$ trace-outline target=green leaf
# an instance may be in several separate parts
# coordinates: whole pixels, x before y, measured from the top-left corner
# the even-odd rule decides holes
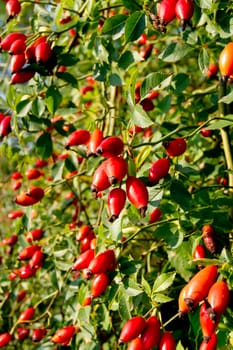
[[[58,72],[57,71],[56,76],[59,78],[65,81],[70,84],[74,87],[77,87],[77,79],[71,74],[67,72]]]
[[[118,74],[114,73],[109,76],[109,81],[111,86],[120,86],[124,85],[122,83],[121,77]]]
[[[200,53],[199,51],[198,62],[199,66],[201,71],[204,73],[207,69],[209,65],[210,60],[208,52],[205,48],[201,48]]]
[[[129,51],[125,51],[120,58],[118,62],[119,69],[120,68],[124,70],[128,68],[132,65],[136,63],[137,62],[141,61],[141,56],[136,52]]]
[[[172,99],[171,95],[168,95],[166,96],[161,100],[159,102],[157,105],[157,106],[160,110],[161,112],[165,114],[166,113],[170,110],[171,106]]]
[[[43,115],[45,110],[45,104],[43,99],[39,97],[37,97],[33,100],[32,107],[32,113],[38,116],[39,117]]]
[[[220,99],[219,102],[224,102],[222,103],[231,104],[229,103],[233,102],[233,89],[230,93]]]
[[[221,263],[222,262],[218,259],[202,258],[203,259],[198,259],[192,260],[192,264],[196,265],[200,265],[200,264],[204,266],[208,266],[213,264],[220,265]]]
[[[200,312],[198,309],[193,312],[189,313],[188,314],[188,318],[193,331],[193,334],[198,334],[198,333],[200,330]]]
[[[153,301],[159,304],[165,303],[169,302],[173,300],[174,299],[164,294],[160,293],[155,293],[157,294],[153,295]]]
[[[121,14],[117,14],[117,15],[107,18],[105,22],[104,23],[101,33],[104,35],[109,34],[107,35],[112,35],[114,40],[115,40],[121,37],[124,33],[125,24],[128,17],[127,15]]]
[[[110,315],[108,310],[107,305],[106,305],[102,303],[100,306],[100,311],[102,316],[103,314],[103,322],[102,320],[103,329],[109,332],[111,331],[112,324]]]
[[[109,229],[111,236],[112,240],[116,242],[119,241],[122,237],[122,231],[121,229],[122,225],[121,216],[112,223],[110,223],[109,228]]]
[[[51,135],[50,133],[44,132],[44,133],[40,135],[36,142],[36,146],[38,154],[42,159],[45,159],[51,156],[53,152],[53,144],[52,140]]]
[[[93,325],[90,322],[82,321],[82,318],[86,316],[81,316],[83,315],[81,314],[85,315],[86,312],[89,312],[89,310],[82,310],[86,308],[80,308],[79,312],[78,313],[78,319],[81,320],[81,330],[83,334],[84,337],[89,340],[93,339],[95,335],[95,329]],[[88,348],[87,346],[86,348]]]
[[[152,146],[148,145],[147,146],[143,146],[140,150],[136,157],[135,158],[135,164],[137,169],[140,169],[141,167],[149,156],[150,156],[152,150]]]
[[[85,74],[89,73],[89,72],[91,73],[93,66],[95,63],[95,61],[89,60],[82,60],[82,61],[77,63],[75,66],[80,73]]]
[[[176,274],[175,272],[171,272],[169,273],[163,273],[158,276],[154,282],[152,290],[152,296],[154,299],[154,295],[157,293],[163,292],[169,288],[172,284],[174,280]]]
[[[177,224],[171,223],[165,223],[160,225],[159,225],[154,232],[153,235],[156,239],[159,238],[163,239],[166,243],[169,249],[175,249],[179,246],[180,246],[183,241],[183,233],[179,226]],[[167,206],[166,206],[162,208],[165,213],[165,211]],[[175,208],[172,209],[175,210]]]
[[[143,293],[143,291],[141,287],[132,279],[128,279],[130,278],[126,279],[125,279],[123,283],[124,283],[124,289],[127,295],[132,296],[136,296]]]
[[[127,275],[132,274],[137,272],[141,266],[140,262],[138,262],[134,260],[131,260],[127,259],[129,258],[123,257],[119,259],[120,272]]]
[[[68,263],[64,261],[59,260],[55,260],[55,264],[56,268],[60,269],[58,270],[66,271],[70,270],[72,266],[72,263]]]
[[[143,99],[147,96],[149,92],[154,91],[161,90],[166,88],[170,85],[172,80],[172,76],[168,76],[167,74],[158,72],[154,72],[156,73],[151,73],[144,79],[140,88],[140,95],[141,99]]]
[[[126,295],[123,289],[122,288],[119,294],[119,313],[120,315],[123,320],[127,320],[131,318],[130,308],[129,301],[129,296]]]
[[[66,53],[64,54],[59,54],[58,59],[59,65],[65,65],[66,67],[75,65],[79,60],[78,56],[72,54]]]
[[[137,67],[133,67],[131,70],[131,74],[130,79],[128,84],[128,88],[126,94],[127,101],[129,105],[129,106],[133,108],[135,104],[135,90],[136,84],[138,77],[138,72]]]
[[[65,162],[65,165],[66,169],[70,172],[72,172],[76,170],[76,167],[74,163],[73,162],[69,156],[67,159],[66,157],[64,164]]]
[[[15,90],[14,86],[10,84],[8,87],[6,95],[7,103],[8,104],[10,108],[14,109],[15,97],[16,97]]]
[[[184,348],[180,340],[177,345],[176,350],[189,350],[186,348]]]
[[[195,49],[186,44],[180,43],[170,43],[167,48],[163,51],[161,53],[158,57],[165,62],[169,62],[171,63],[176,62],[180,60],[186,56],[189,53]]]
[[[170,187],[170,193],[173,200],[177,203],[185,210],[187,210],[191,208],[191,195],[185,187],[183,183],[184,182],[182,182],[178,180],[173,180]]]
[[[214,130],[223,128],[229,126],[233,124],[233,115],[228,115],[225,117],[226,119],[219,120],[210,124],[206,129]]]
[[[213,0],[200,0],[200,7],[204,9],[211,9],[212,6],[215,1]]]
[[[130,205],[128,209],[127,207],[127,215],[130,222],[131,223],[137,225],[139,221],[140,223],[140,218],[141,218],[139,210],[133,205]]]
[[[59,162],[57,163],[56,163],[52,169],[52,173],[53,181],[55,182],[61,180],[63,177],[63,172],[65,163],[63,162]]]
[[[193,274],[194,274],[192,265],[190,262],[192,259],[192,250],[191,243],[188,241],[184,241],[178,248],[174,249],[168,251],[168,258],[171,264],[174,268],[178,274],[180,274],[182,278],[186,281],[188,281]]]
[[[150,297],[151,295],[151,289],[150,285],[146,279],[145,279],[143,275],[142,276],[141,282],[142,286],[142,287],[145,293]]]
[[[137,171],[135,163],[133,159],[129,158],[128,163],[128,172],[129,176],[136,176]]]
[[[138,105],[133,105],[135,106],[131,109],[132,115],[132,120],[135,126],[136,125],[144,128],[153,125],[153,121],[151,120],[147,114],[143,109],[141,105],[137,104]]]
[[[128,43],[128,42],[137,40],[144,31],[145,27],[145,16],[144,12],[138,11],[136,11],[127,19],[125,27],[125,42]]]
[[[24,99],[19,102],[16,106],[16,111],[18,116],[26,116],[31,109],[32,105],[32,99],[30,98],[26,98],[28,99]]]
[[[140,5],[135,1],[129,0],[122,0],[122,2],[124,6],[125,7],[131,11],[132,11],[132,12],[137,10],[140,9]]]
[[[46,105],[49,111],[52,115],[54,115],[60,104],[62,99],[62,96],[58,89],[54,86],[50,86],[47,91],[46,94]]]
[[[171,87],[174,91],[177,94],[181,94],[184,89],[190,84],[189,76],[187,74],[181,73],[172,77],[171,86]]]
[[[95,80],[100,81],[105,81],[107,73],[108,73],[109,66],[107,66],[109,65],[105,62],[101,63],[97,63],[94,65],[94,69],[93,76]]]

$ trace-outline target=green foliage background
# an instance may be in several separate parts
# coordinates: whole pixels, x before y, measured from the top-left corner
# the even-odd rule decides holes
[[[210,63],[218,63],[218,57],[225,45],[232,40],[233,26],[233,6],[230,1],[196,0],[192,26],[182,31],[177,19],[168,25],[166,33],[161,33],[152,26],[149,13],[156,12],[157,2],[140,1],[68,0],[54,2],[21,0],[22,10],[18,17],[6,23],[5,2],[0,2],[0,17],[1,39],[14,30],[28,34],[28,44],[41,35],[47,35],[57,58],[57,63],[51,74],[43,67],[35,66],[37,73],[27,84],[11,85],[9,68],[10,56],[6,51],[0,53],[0,111],[12,115],[12,132],[1,140],[0,147],[1,224],[0,233],[2,239],[17,233],[19,242],[9,251],[3,244],[0,248],[2,258],[0,282],[0,333],[17,327],[18,314],[28,306],[37,305],[35,319],[25,326],[32,328],[39,327],[49,328],[46,336],[38,345],[27,339],[20,343],[15,336],[8,349],[56,349],[50,338],[57,329],[67,324],[78,324],[80,331],[66,348],[83,350],[116,349],[119,333],[126,320],[135,315],[149,315],[154,311],[159,318],[163,329],[172,331],[177,342],[177,349],[197,349],[202,339],[197,310],[183,321],[176,317],[178,309],[177,299],[181,288],[197,271],[197,262],[192,261],[192,253],[197,243],[202,242],[201,227],[207,223],[213,225],[216,232],[217,244],[217,255],[208,254],[201,264],[218,264],[220,276],[226,279],[231,290],[233,286],[232,267],[232,221],[231,212],[233,205],[231,189],[216,182],[217,177],[226,177],[233,172],[227,169],[220,129],[226,128],[232,141],[233,106],[232,85],[228,83],[226,103],[227,116],[219,114],[219,74],[211,79],[205,75]],[[130,173],[145,180],[152,162],[166,154],[162,142],[174,137],[185,137],[188,149],[182,156],[172,159],[169,175],[155,186],[149,188],[149,203],[146,218],[141,218],[137,210],[128,202],[118,220],[109,224],[106,200],[108,191],[104,192],[102,198],[94,199],[90,189],[93,173],[103,159],[88,157],[85,146],[75,147],[68,151],[69,157],[64,160],[57,158],[66,152],[65,147],[68,134],[73,130],[81,128],[93,131],[98,125],[104,132],[104,136],[121,135],[125,145],[124,155],[128,162]],[[72,191],[78,203],[78,221],[92,226],[97,238],[97,252],[109,248],[114,248],[118,259],[118,266],[111,276],[112,281],[104,295],[94,300],[91,306],[82,307],[83,298],[90,293],[90,283],[80,275],[77,279],[71,271],[74,260],[80,253],[76,235],[78,228],[69,228],[76,208],[66,195]],[[24,210],[24,216],[11,222],[6,215],[19,207],[13,202],[16,194],[12,189],[11,173],[17,170],[23,173],[34,165],[37,158],[49,160],[43,176],[35,182],[45,190],[45,196],[41,202]],[[19,250],[28,245],[24,234],[35,228],[42,228],[46,231],[40,243],[46,258],[42,268],[29,280],[9,280],[9,273],[22,265],[17,259]],[[232,300],[218,327],[219,349],[230,349],[233,339]],[[135,104],[135,84],[141,82],[140,96],[142,101],[152,89],[159,92],[152,111],[146,112],[140,104]],[[138,39],[144,32],[148,37],[148,43],[153,46],[150,56],[143,60]],[[149,215],[156,206],[164,213],[158,222],[149,225]],[[95,80],[94,90],[85,94],[80,93],[91,75]],[[130,134],[129,129],[135,125],[151,130],[151,134]],[[23,289],[27,290],[27,299],[20,304],[16,300],[17,293]],[[199,130],[204,126],[213,130],[211,138],[203,137]],[[25,176],[20,191],[27,190],[31,183]],[[66,24],[60,24],[60,19],[69,14],[73,19]],[[58,70],[62,65],[67,67],[65,73]],[[75,36],[70,35],[70,28],[75,30]],[[75,169],[78,174],[68,176]],[[56,116],[63,117],[54,123]]]

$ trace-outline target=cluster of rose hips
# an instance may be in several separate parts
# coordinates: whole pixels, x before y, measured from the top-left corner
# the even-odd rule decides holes
[[[24,326],[23,327],[23,323],[27,322],[33,318],[35,311],[34,307],[30,307],[23,311],[19,317],[17,322],[19,325],[16,330],[16,338],[20,341],[22,341],[30,336],[30,329]],[[33,342],[40,342],[45,336],[47,332],[48,331],[44,328],[34,328],[32,331],[31,338]],[[8,345],[13,338],[13,336],[10,332],[0,333],[0,347],[4,347]]]
[[[199,316],[201,329],[203,336],[203,340],[198,350],[216,349],[218,340],[216,334],[216,330],[222,315],[225,312],[230,300],[230,292],[225,280],[217,280],[218,274],[218,267],[215,265],[208,265],[195,274],[190,280],[182,289],[180,292],[178,301],[179,309],[179,313],[182,318],[186,313],[194,311],[200,304]]]
[[[40,239],[43,235],[43,230],[39,229],[35,229],[27,234],[26,239],[31,244],[25,247],[20,250],[17,257],[18,261],[22,262],[22,266],[15,269],[10,272],[9,277],[10,280],[14,280],[17,278],[24,280],[29,278],[35,275],[36,271],[42,267],[44,260],[44,254],[41,245],[35,243],[35,241]],[[16,329],[16,338],[21,341],[29,337],[30,332],[30,328],[23,325],[33,318],[35,314],[36,308],[32,306],[28,307],[22,312],[20,314],[15,325],[10,332],[0,333],[0,347],[6,346],[13,338],[13,333]],[[8,253],[11,254],[14,246],[18,240],[18,235],[14,234],[7,238],[5,238],[1,241],[1,245],[9,247]],[[45,328],[39,328],[41,327],[32,329],[32,333],[31,338],[33,342],[39,342],[46,335],[47,331]],[[22,290],[18,292],[16,300],[18,303],[24,300],[27,294],[27,290]]]
[[[78,330],[74,325],[67,325],[57,330],[50,340],[54,343],[65,346],[69,344],[71,340],[74,335]],[[39,342],[46,336],[47,332],[47,328],[34,328],[32,332],[31,338],[33,342]],[[32,319],[35,312],[35,310],[32,306],[23,312],[20,316],[18,321],[19,325]],[[30,329],[25,327],[18,327],[16,331],[17,333],[17,339],[21,341],[29,337]],[[7,332],[0,334],[0,347],[4,347],[8,345],[13,338],[11,333]]]
[[[56,58],[47,37],[45,36],[40,36],[35,39],[31,44],[27,45],[27,36],[20,32],[15,32],[7,35],[0,43],[0,49],[8,52],[11,56],[10,66],[11,80],[12,84],[24,83],[30,80],[35,74],[36,70],[43,68],[43,74],[51,74],[51,70],[53,69],[56,64]]]
[[[158,5],[157,11],[157,15],[150,12],[150,17],[154,28],[159,30],[162,32],[166,32],[166,26],[176,18],[181,22],[181,26],[184,31],[187,24],[191,25],[191,22],[190,22],[194,12],[194,4],[193,0],[162,0]]]
[[[179,297],[179,305],[180,315],[183,316],[186,312],[193,311],[200,303],[199,316],[200,324],[203,336],[203,341],[200,346],[200,350],[216,349],[218,340],[217,337],[216,332],[221,316],[225,311],[229,303],[230,297],[230,292],[225,280],[217,280],[218,269],[214,264],[204,268],[200,263],[198,267],[201,271],[195,275],[182,290]],[[201,230],[202,234],[203,244],[200,243],[196,245],[193,254],[193,259],[203,259],[207,257],[207,251],[211,254],[216,254],[217,249],[216,234],[213,226],[209,224],[204,224]]]
[[[22,279],[28,278],[35,275],[36,271],[42,266],[44,259],[44,254],[42,253],[41,246],[34,243],[43,237],[44,231],[41,229],[34,229],[26,235],[26,241],[31,244],[23,248],[19,253],[18,257],[18,261],[22,261],[24,263],[21,267],[16,269],[11,272],[9,277],[12,280],[18,277]],[[17,194],[14,200],[16,204],[24,207],[31,206],[39,202],[43,198],[44,194],[44,190],[34,184],[30,186],[28,191]],[[10,176],[12,183],[12,189],[16,191],[20,188],[22,184],[22,180],[23,176],[21,172],[15,171]],[[18,235],[13,233],[10,237],[6,237],[2,239],[1,245],[9,247],[8,253],[11,253],[15,244],[17,243],[18,239]],[[37,179],[44,173],[35,167],[27,169],[25,173],[26,177],[29,181]],[[24,212],[21,210],[14,210],[8,213],[8,218],[12,220],[16,219],[23,216]]]
[[[35,166],[26,170],[25,175],[28,180],[34,180],[39,179],[42,175],[43,177],[43,171],[39,170],[38,167]],[[12,189],[15,190],[19,189],[22,185],[22,183],[23,175],[18,171],[12,173],[11,178],[13,182]],[[46,163],[47,165],[47,162]]]
[[[147,208],[149,197],[147,186],[152,186],[156,184],[168,174],[170,165],[169,157],[175,157],[184,153],[186,149],[186,141],[182,137],[167,141],[163,145],[167,156],[159,159],[152,163],[148,175],[148,182],[144,183],[141,179],[134,176],[129,176],[127,161],[123,158],[124,144],[121,138],[116,136],[103,137],[103,132],[97,128],[91,133],[83,129],[74,130],[68,137],[65,147],[68,150],[80,145],[86,145],[87,149],[87,155],[92,155],[100,157],[101,164],[96,168],[92,179],[91,190],[96,198],[102,195],[102,191],[109,190],[107,203],[109,212],[109,220],[113,221],[118,218],[125,204],[127,198],[140,212],[143,217]],[[86,226],[81,228],[76,239],[80,244],[80,254],[74,262],[72,270],[76,272],[82,271],[85,279],[91,279],[90,294],[83,301],[83,306],[90,305],[93,299],[103,294],[111,282],[112,276],[117,265],[116,255],[112,249],[107,249],[95,254],[96,246],[96,238],[92,229]],[[37,270],[42,267],[44,256],[40,245],[33,242],[43,237],[43,231],[39,229],[31,231],[27,238],[28,242],[33,243],[20,250],[18,257],[19,261],[23,262],[23,266],[13,270],[10,274],[10,279],[25,279],[34,276]],[[28,192],[21,193],[16,196],[15,203],[22,206],[30,206],[40,201],[44,195],[43,189],[37,186],[31,186]],[[58,331],[51,340],[55,343],[67,345],[77,330],[75,326],[71,325]],[[43,172],[37,168],[47,163],[39,160],[34,167],[26,170],[25,175],[28,180],[34,180],[43,176]],[[20,188],[22,176],[21,172],[14,172],[11,177],[15,187]],[[17,241],[17,235],[13,235],[4,243],[12,248],[13,244]],[[8,217],[12,219],[22,216],[23,212],[18,210],[9,213]],[[156,207],[150,222],[158,220],[162,214]],[[121,183],[126,178],[124,190],[122,187],[111,187]],[[2,338],[10,341],[11,337]],[[24,330],[21,330],[23,335]]]
[[[161,333],[160,330],[161,326],[158,319],[154,314],[147,319],[141,316],[135,316],[128,320],[124,325],[121,331],[119,338],[119,346],[129,342],[127,350],[151,350],[157,346],[160,350],[164,349],[175,350],[176,348],[176,343],[172,333],[165,331]]]
[[[41,201],[41,200],[44,196],[44,190],[40,187],[34,184],[35,185],[30,185],[29,190],[25,192],[25,191],[17,194],[14,200],[15,203],[21,206],[27,207],[37,203]],[[25,176],[28,181],[37,180],[44,175],[43,171],[39,169],[45,165],[47,165],[47,161],[42,160],[38,159],[37,162],[34,167],[30,168],[28,168],[25,172]],[[21,172],[17,171],[16,171],[11,174],[11,179],[13,183],[11,188],[15,191],[16,191],[21,188],[23,176]]]
[[[115,270],[117,263],[115,253],[113,249],[107,249],[96,254],[95,255],[96,243],[95,235],[90,226],[86,225],[82,225],[79,229],[76,239],[80,244],[80,255],[76,259],[72,267],[72,271],[80,272],[81,270],[84,280],[89,280],[93,277],[91,281],[91,287],[90,296],[87,296],[83,301],[83,306],[90,305],[93,299],[103,294],[107,288],[110,283],[111,277],[110,279],[109,273]]]
[[[16,324],[20,326],[16,328],[16,336],[18,340],[22,341],[30,336],[30,329],[23,325],[33,319],[36,311],[36,307],[30,306],[23,311],[19,316]],[[79,329],[73,325],[68,325],[59,329],[52,335],[51,340],[53,343],[58,344],[65,346],[69,344],[71,340],[74,335]],[[32,333],[31,338],[33,342],[39,342],[47,335],[48,329],[41,327],[32,329]],[[13,330],[10,332],[5,332],[0,334],[0,346],[1,348],[6,346],[10,343],[13,338]],[[25,297],[25,293],[24,295],[23,299]]]
[[[10,274],[9,278],[12,280],[18,277],[21,279],[27,279],[35,275],[36,271],[40,268],[41,268],[44,260],[44,253],[42,252],[42,248],[41,246],[36,244],[32,244],[23,248],[22,249],[19,253],[18,258],[18,260],[23,262],[24,264],[19,268],[13,270]]]
[[[151,186],[156,184],[169,173],[170,161],[166,158],[161,158],[154,162],[151,166],[148,177],[148,183],[146,184],[138,177],[128,174],[128,164],[126,160],[122,155],[124,148],[124,144],[121,138],[117,136],[109,136],[104,138],[101,130],[97,128],[91,133],[84,129],[78,129],[71,133],[68,137],[66,145],[66,150],[74,146],[87,145],[90,154],[104,158],[93,174],[91,189],[96,198],[104,191],[109,189],[107,201],[110,215],[110,221],[117,219],[125,205],[126,199],[140,211],[142,217],[144,216],[148,206],[149,196],[147,185]],[[184,138],[180,137],[162,143],[168,157],[176,157],[184,153],[187,145]],[[121,183],[126,176],[126,190],[121,187],[114,187],[112,190],[111,187]]]
[[[218,340],[215,332],[219,323],[221,315],[224,313],[229,303],[230,297],[230,293],[227,285],[224,280],[219,280],[212,284],[212,285],[208,291],[204,291],[209,294],[204,299],[201,304],[200,308],[199,313],[200,324],[203,336],[203,341],[199,350],[216,349]],[[217,250],[216,233],[212,225],[206,224],[201,228],[202,234],[203,244],[200,243],[196,245],[193,254],[193,259],[203,259],[207,257],[207,251],[211,254],[216,254]],[[204,268],[200,263],[198,266],[200,270]],[[213,274],[215,277],[215,267],[213,268],[208,268],[214,270]],[[201,278],[200,274],[196,279]],[[203,273],[205,276],[205,269]]]

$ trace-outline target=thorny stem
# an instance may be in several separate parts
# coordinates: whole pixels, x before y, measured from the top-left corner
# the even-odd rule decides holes
[[[120,4],[117,4],[119,5],[114,5],[99,9],[99,12],[101,12],[112,9],[121,7],[124,5]]]
[[[58,6],[56,2],[42,1],[40,1],[39,4],[42,5],[46,5],[56,7]],[[66,11],[68,11],[72,12],[76,14],[79,14],[80,12],[75,10],[71,8],[67,8],[66,7],[62,8]],[[30,3],[34,4],[35,2],[35,0],[22,0],[21,3]]]
[[[143,316],[145,319],[149,316],[151,315],[155,315],[157,312],[156,313],[157,309],[157,306],[153,306],[151,309],[146,312]]]
[[[223,146],[227,169],[229,170],[228,178],[229,190],[230,197],[233,199],[233,162],[231,144],[229,132],[229,128],[227,127],[220,129],[220,130]],[[222,77],[221,76],[219,83],[219,100],[226,95],[227,81],[227,80]],[[223,102],[219,102],[219,111],[220,117],[223,117],[227,115],[227,111],[226,104]],[[233,209],[231,206],[229,213],[231,220],[233,220]]]
[[[42,299],[37,302],[34,306],[35,310],[37,308],[39,304],[40,304],[46,300],[52,297],[52,298],[46,310],[46,313],[48,309],[49,309],[56,298],[59,292],[57,289],[56,291],[46,296]]]
[[[97,220],[95,226],[96,227],[98,227],[99,226],[101,222],[101,218],[104,207],[104,202],[102,199],[100,203],[100,208],[99,208]]]
[[[109,114],[109,122],[108,129],[109,135],[112,135],[114,131],[115,119],[115,115],[116,111],[115,107],[116,95],[116,87],[112,86],[110,88],[110,98],[109,105],[110,103]]]
[[[204,127],[208,125],[210,123],[216,120],[227,120],[232,121],[232,119],[229,119],[221,117],[213,117],[204,122],[199,126],[198,127],[194,126],[178,127],[169,133],[162,137],[158,140],[154,142],[149,142],[138,144],[131,146],[133,148],[139,148],[148,145],[155,145],[160,143],[170,138],[175,134],[180,131],[191,129],[195,128],[195,130],[185,137],[187,139],[192,137],[197,133]]]
[[[151,227],[158,226],[164,223],[178,221],[178,219],[176,218],[170,218],[172,219],[163,220],[150,224],[146,226],[144,226],[140,228],[135,232],[127,239],[123,242],[120,244],[124,245],[133,239],[139,234],[145,230],[146,230]]]
[[[85,175],[85,171],[78,173],[68,178],[62,179],[54,182],[54,183],[47,185],[49,186],[45,189],[45,193],[51,190],[52,188],[63,184],[69,182],[76,177],[78,177],[84,175]]]
[[[36,309],[38,306],[40,304],[46,300],[52,297],[52,298],[44,313],[43,313],[38,317],[32,320],[28,320],[22,321],[17,320],[15,324],[12,327],[9,333],[12,334],[14,333],[15,329],[18,325],[18,324],[25,323],[34,323],[41,319],[47,314],[48,314],[51,307],[56,298],[59,293],[59,292],[57,289],[56,291],[48,295],[44,298],[40,300],[37,304],[35,304],[34,308]]]
[[[79,178],[77,178],[77,185],[78,195],[77,197],[79,201],[80,206],[82,206],[82,191],[81,191]],[[80,163],[79,172],[83,173],[82,172],[86,173],[84,172],[86,171],[82,169],[86,166],[85,165],[86,160],[85,158],[81,164]],[[84,208],[82,210],[86,218],[88,225],[90,225],[90,220],[84,205],[83,206]],[[67,184],[69,184],[68,182]]]
[[[0,308],[1,310],[4,304],[9,298],[9,294],[6,293],[6,294],[3,299],[1,303],[0,304]]]
[[[173,135],[177,133],[177,132],[187,128],[188,127],[182,128],[179,127],[175,129],[169,133],[162,137],[158,140],[154,142],[150,142],[142,143],[131,146],[131,147],[135,149],[135,148],[139,148],[144,146],[147,145],[155,145],[160,143],[168,139]],[[189,127],[188,128],[192,128],[193,130],[193,127],[191,126]]]
[[[164,328],[175,319],[178,317],[179,317],[179,313],[176,314],[172,317],[165,323],[163,324],[163,328]]]

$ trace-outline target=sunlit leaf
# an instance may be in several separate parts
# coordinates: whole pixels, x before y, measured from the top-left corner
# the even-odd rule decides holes
[[[126,21],[128,17],[127,15],[122,14],[118,14],[116,15],[111,17],[107,19],[104,23],[101,33],[104,35],[108,34],[109,35],[113,35],[113,36],[115,40],[120,37],[124,34],[124,29]]]
[[[53,116],[54,114],[58,108],[61,102],[62,98],[62,96],[60,92],[56,87],[52,86],[50,86],[47,91],[46,94],[46,104],[49,111]]]
[[[36,145],[39,156],[43,159],[45,159],[52,155],[53,149],[53,144],[51,136],[51,134],[49,133],[44,132],[44,133],[40,135],[36,142]]]
[[[140,11],[136,11],[127,19],[125,27],[125,39],[126,43],[127,43],[131,41],[137,40],[143,32],[145,28],[145,14],[142,12]]]
[[[182,59],[191,52],[193,51],[193,48],[190,46],[186,44],[180,43],[171,43],[165,49],[159,56],[159,58],[165,62],[176,62]]]
[[[152,296],[157,293],[160,293],[168,289],[172,284],[174,280],[176,274],[174,273],[163,273],[159,275],[154,282],[152,290]]]
[[[149,92],[167,88],[171,84],[172,78],[172,76],[167,76],[166,74],[158,72],[154,72],[156,73],[150,73],[143,81],[140,88],[140,95],[141,99],[145,98],[148,94]]]

